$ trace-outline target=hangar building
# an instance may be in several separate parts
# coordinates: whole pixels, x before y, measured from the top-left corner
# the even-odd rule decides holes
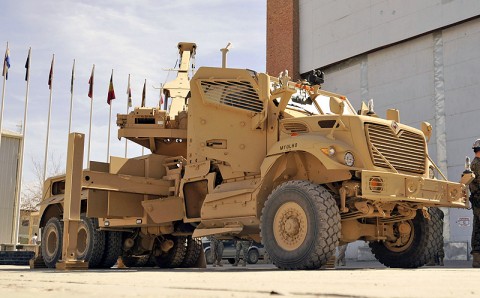
[[[458,181],[464,168],[465,156],[473,157],[472,144],[480,135],[480,1],[474,0],[354,0],[267,0],[267,72],[275,75],[287,68],[296,79],[303,73],[319,68],[325,72],[324,89],[345,94],[358,109],[362,101],[374,99],[376,112],[383,118],[388,108],[400,109],[400,122],[419,128],[423,120],[433,125],[433,135],[428,145],[430,154],[445,175],[452,181]],[[471,210],[452,209],[446,210],[445,223],[445,241],[457,248],[465,248],[463,254],[446,256],[452,258],[467,258],[470,245],[472,214]],[[349,247],[350,258],[354,254]]]

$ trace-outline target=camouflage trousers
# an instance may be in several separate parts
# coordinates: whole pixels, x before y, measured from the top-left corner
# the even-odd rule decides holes
[[[338,256],[336,260],[336,265],[341,266],[345,266],[346,264],[346,259],[345,261],[346,253],[346,252],[348,244],[345,244],[337,247],[338,252]]]
[[[473,207],[473,225],[471,242],[472,248],[472,253],[480,253],[480,207]]]
[[[235,263],[237,263],[238,265],[240,258],[240,252],[243,252],[243,261],[245,265],[248,259],[248,252],[250,245],[250,241],[236,241],[236,250]]]
[[[220,263],[222,259],[223,251],[224,247],[222,242],[219,240],[213,237],[211,239],[211,250],[213,258],[213,264],[220,264]]]

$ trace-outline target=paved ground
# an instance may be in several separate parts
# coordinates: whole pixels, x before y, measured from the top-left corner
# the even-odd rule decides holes
[[[221,267],[202,269],[177,269],[173,270],[153,269],[117,269],[70,272],[40,269],[32,270],[25,266],[0,266],[0,297],[27,297],[31,298],[52,297],[101,297],[105,298],[122,297],[261,297],[277,296],[298,297],[352,297],[356,298],[369,297],[480,297],[480,269],[469,268],[472,262],[462,261],[447,261],[444,267],[426,267],[414,270],[406,269],[388,269],[376,262],[349,262],[347,267],[314,271],[287,271],[279,270],[269,264],[250,265],[246,267],[233,267],[228,264]]]

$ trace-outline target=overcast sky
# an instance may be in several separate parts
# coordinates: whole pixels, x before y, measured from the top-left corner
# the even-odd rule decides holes
[[[221,49],[230,41],[233,46],[228,57],[228,67],[253,69],[261,72],[265,71],[266,25],[266,0],[177,0],[102,0],[0,0],[0,51],[3,58],[7,42],[9,42],[11,67],[6,87],[5,108],[3,118],[3,129],[19,131],[23,116],[26,84],[24,67],[29,47],[32,47],[30,88],[24,167],[24,184],[33,179],[31,160],[36,159],[43,163],[47,125],[49,90],[47,82],[52,57],[55,53],[52,114],[51,121],[49,154],[65,163],[70,101],[70,81],[73,59],[76,60],[72,130],[86,134],[86,144],[88,140],[88,131],[90,100],[87,96],[91,69],[95,63],[94,104],[91,152],[91,160],[106,161],[109,106],[106,102],[110,73],[114,68],[114,85],[116,98],[113,102],[110,155],[124,156],[124,141],[117,140],[116,114],[126,112],[128,74],[131,74],[131,83],[134,106],[140,106],[143,83],[147,79],[146,106],[157,106],[159,94],[152,86],[158,86],[167,79],[168,72],[161,69],[173,68],[178,57],[177,42],[182,41],[197,42],[196,67],[207,66],[221,66]],[[129,144],[129,157],[140,155],[141,151],[139,145]],[[169,80],[176,75],[172,71]]]

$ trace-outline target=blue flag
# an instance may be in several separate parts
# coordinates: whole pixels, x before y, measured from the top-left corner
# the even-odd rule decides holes
[[[10,67],[10,58],[9,56],[10,54],[8,46],[7,47],[5,55],[3,67],[3,71],[2,76],[6,76],[5,77],[8,81],[8,70]]]

